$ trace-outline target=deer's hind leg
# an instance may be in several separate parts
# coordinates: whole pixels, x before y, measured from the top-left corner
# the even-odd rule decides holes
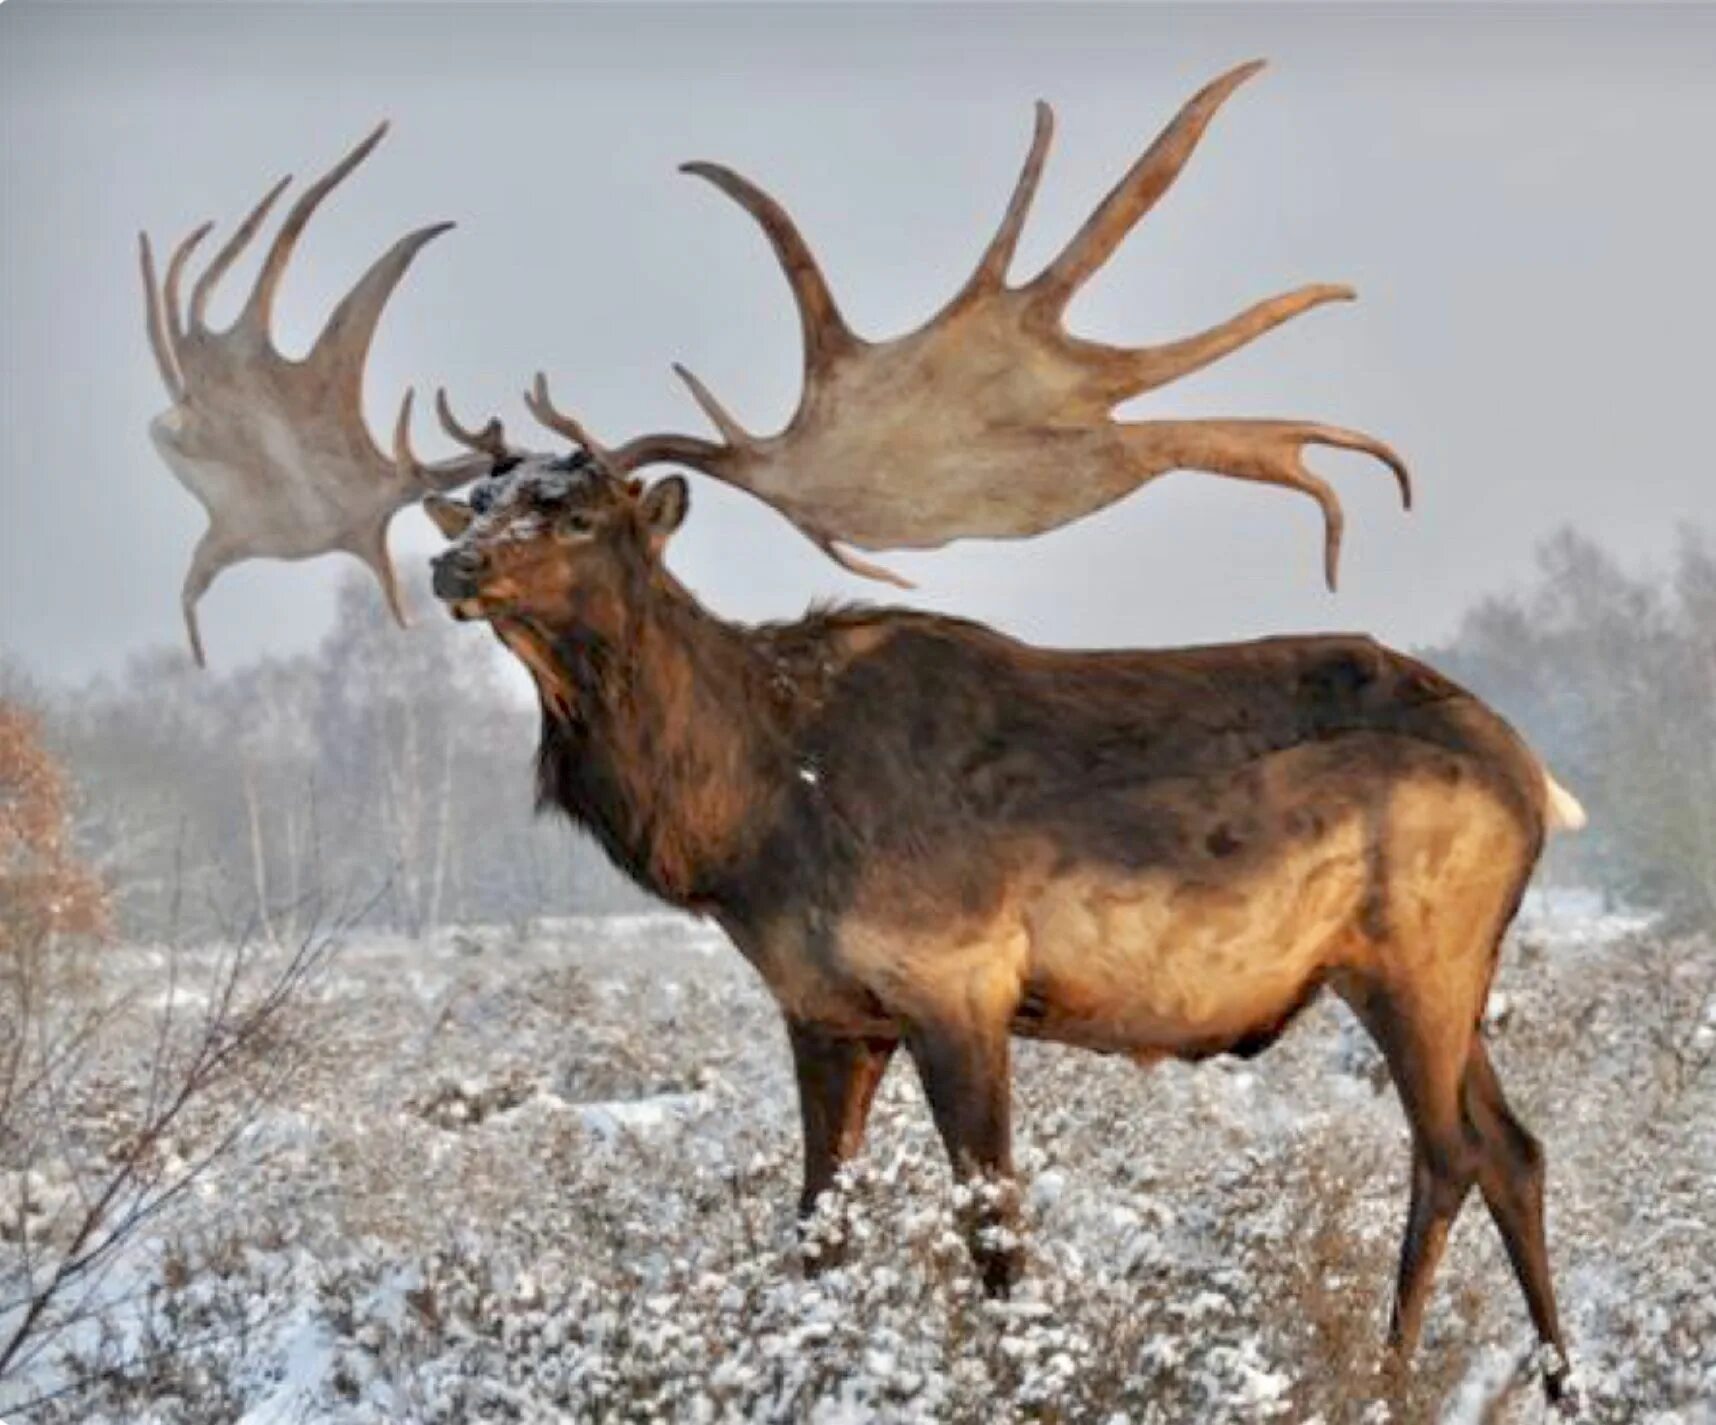
[[[1553,1347],[1560,1360],[1550,1363],[1544,1375],[1545,1390],[1552,1402],[1562,1400],[1566,1387],[1567,1356],[1560,1328],[1550,1268],[1544,1222],[1544,1156],[1540,1144],[1509,1108],[1481,1035],[1474,1039],[1465,1074],[1463,1109],[1470,1133],[1482,1144],[1477,1179],[1491,1214],[1502,1237],[1540,1341]]]
[[[1373,829],[1372,881],[1339,988],[1385,1055],[1413,1136],[1412,1189],[1389,1335],[1397,1363],[1404,1364],[1417,1344],[1431,1287],[1450,1229],[1472,1186],[1493,1178],[1496,1135],[1481,1131],[1468,1109],[1485,1095],[1469,1092],[1470,1066],[1502,936],[1513,917],[1541,846],[1541,831],[1469,778],[1444,778],[1399,787]]]
[[[1410,1128],[1412,1143],[1411,1192],[1387,1339],[1400,1364],[1408,1360],[1416,1347],[1435,1274],[1453,1224],[1478,1174],[1478,1156],[1462,1115],[1461,1092],[1472,1036],[1472,1019],[1464,1014],[1454,1021],[1410,992],[1371,985],[1346,985],[1340,991],[1383,1052]]]

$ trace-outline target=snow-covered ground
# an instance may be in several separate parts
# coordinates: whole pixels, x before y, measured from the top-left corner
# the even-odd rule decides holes
[[[854,1239],[848,1265],[808,1283],[796,1268],[797,1121],[786,1046],[771,1005],[740,959],[708,928],[665,915],[347,945],[291,1028],[308,1064],[194,1194],[161,1219],[105,1286],[116,1310],[70,1333],[0,1400],[0,1418],[62,1421],[881,1420],[1525,1422],[1545,1414],[1534,1384],[1516,1379],[1530,1333],[1498,1240],[1475,1196],[1455,1230],[1412,1383],[1388,1394],[1378,1352],[1406,1193],[1406,1130],[1375,1053],[1333,1001],[1319,1006],[1262,1059],[1153,1068],[1027,1043],[1016,1056],[1017,1156],[1027,1184],[1028,1284],[1010,1305],[975,1295],[944,1162],[908,1064],[896,1063],[882,1089],[866,1153],[826,1231]],[[1716,953],[1566,898],[1533,904],[1513,937],[1490,1015],[1499,1069],[1515,1103],[1549,1148],[1551,1246],[1589,1419],[1683,1425],[1716,1419],[1716,1074],[1696,1068],[1716,1034],[1707,1003]],[[109,967],[160,993],[159,951],[116,950]],[[21,1398],[85,1383],[25,1413]]]

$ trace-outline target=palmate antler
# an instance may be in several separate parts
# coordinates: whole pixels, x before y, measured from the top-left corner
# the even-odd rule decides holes
[[[216,284],[250,243],[290,179],[275,184],[237,228],[192,288],[187,319],[179,300],[186,264],[213,224],[204,223],[179,243],[158,286],[148,235],[139,236],[150,345],[174,405],[151,422],[151,438],[173,472],[208,511],[209,526],[197,546],[183,587],[182,606],[194,656],[204,662],[195,604],[221,569],[253,557],[299,559],[334,551],[350,553],[374,571],[399,622],[405,618],[385,538],[392,514],[431,491],[452,488],[489,471],[491,461],[470,457],[423,465],[411,454],[407,433],[411,396],[403,398],[392,456],[376,448],[361,411],[365,359],[383,308],[420,248],[453,225],[439,223],[407,234],[373,264],[332,313],[309,353],[301,361],[284,357],[273,345],[269,326],[277,289],[297,242],[318,205],[371,151],[387,131],[384,123],[301,195],[282,223],[239,318],[225,331],[210,331],[204,317]]]
[[[1049,146],[1053,112],[1039,103],[1033,143],[998,230],[963,289],[924,327],[894,340],[872,343],[851,332],[804,238],[780,204],[733,170],[706,161],[683,166],[731,196],[762,225],[798,303],[804,342],[804,386],[798,408],[784,431],[764,438],[746,431],[689,370],[675,368],[722,437],[720,442],[666,434],[646,435],[601,455],[616,474],[661,461],[683,464],[737,486],[774,506],[833,557],[859,574],[905,582],[839,548],[837,540],[872,550],[938,546],[960,537],[1020,537],[1044,532],[1102,508],[1166,471],[1196,470],[1300,490],[1318,501],[1325,519],[1325,576],[1335,587],[1344,517],[1337,496],[1302,463],[1305,446],[1322,445],[1366,452],[1392,467],[1408,507],[1412,495],[1405,465],[1387,445],[1367,435],[1333,426],[1282,420],[1112,420],[1115,405],[1207,366],[1305,310],[1355,295],[1345,286],[1313,285],[1269,299],[1196,336],[1149,348],[1118,348],[1075,338],[1061,326],[1066,306],[1175,181],[1216,110],[1262,64],[1241,66],[1208,85],[1185,106],[1051,263],[1023,286],[1006,280]],[[535,396],[547,405],[541,378]]]

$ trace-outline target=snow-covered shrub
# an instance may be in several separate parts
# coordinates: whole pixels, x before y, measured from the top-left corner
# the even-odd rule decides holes
[[[154,1228],[158,1243],[127,1283],[131,1306],[36,1371],[40,1388],[76,1387],[31,1418],[103,1422],[329,1421],[1072,1421],[1525,1424],[1544,1419],[1522,1301],[1477,1195],[1455,1227],[1414,1370],[1393,1378],[1380,1351],[1405,1208],[1409,1145],[1402,1115],[1338,1005],[1319,1005],[1269,1056],[1153,1068],[1033,1043],[1017,1046],[1015,1117],[1026,1277],[1011,1303],[983,1300],[965,1246],[960,1202],[909,1063],[897,1063],[881,1086],[868,1144],[814,1224],[808,1245],[841,1263],[807,1281],[795,1215],[799,1154],[789,1055],[774,1010],[740,961],[700,928],[654,917],[556,924],[504,955],[379,940],[347,951],[300,1034],[312,1051],[291,1096],[257,1122],[238,1160]],[[1494,1049],[1509,1095],[1549,1148],[1551,1237],[1564,1314],[1591,1421],[1691,1425],[1716,1409],[1716,1263],[1706,1241],[1716,1213],[1716,1084],[1658,1073],[1665,1015],[1684,1025],[1686,996],[1665,1005],[1650,932],[1633,923],[1553,914],[1526,927],[1542,953],[1504,959],[1502,989],[1511,1007]],[[1688,996],[1706,946],[1679,944]]]

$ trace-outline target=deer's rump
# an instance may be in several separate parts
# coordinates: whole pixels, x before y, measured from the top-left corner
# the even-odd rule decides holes
[[[1466,917],[1501,929],[1534,862],[1541,836],[1465,766],[1465,755],[1397,735],[1354,730],[1268,754],[1251,768],[1202,775],[1187,790],[1158,783],[1130,800],[1139,825],[1177,827],[1175,851],[1151,865],[1027,856],[1011,884],[1024,935],[1021,965],[1028,1010],[1016,1026],[1023,1032],[1124,1052],[1192,1054],[1266,1046],[1324,982],[1392,976],[1414,960],[1441,957],[1445,942],[1428,928],[1439,918]],[[1477,997],[1490,972],[1487,958],[1440,969],[1459,979],[1462,996]]]

